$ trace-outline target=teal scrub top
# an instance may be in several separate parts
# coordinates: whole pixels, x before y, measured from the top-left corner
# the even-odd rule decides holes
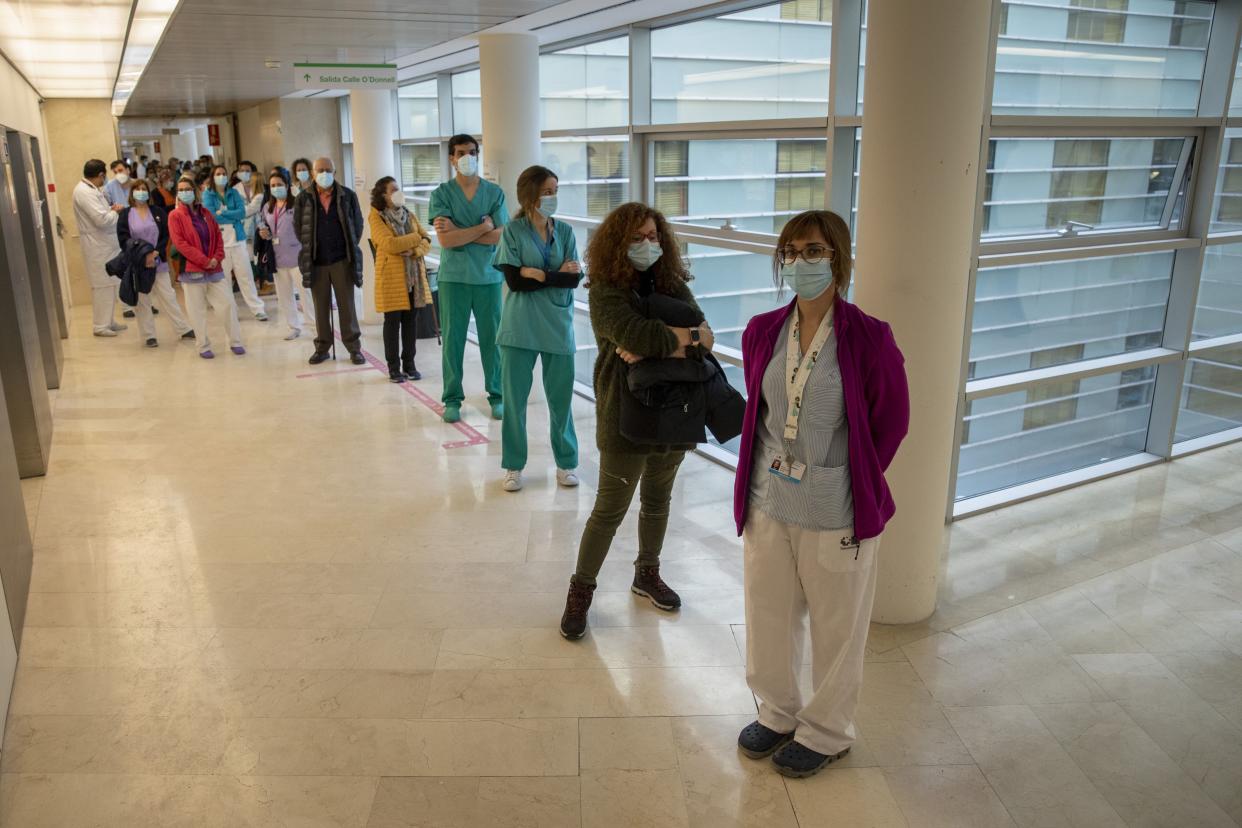
[[[432,222],[438,217],[448,217],[460,229],[475,227],[486,217],[490,215],[496,228],[502,228],[507,222],[506,205],[503,190],[493,183],[481,178],[473,200],[468,200],[454,177],[437,187],[431,194],[429,206],[429,217]],[[503,282],[503,275],[490,266],[496,245],[471,243],[461,248],[445,248],[441,249],[438,282],[484,285]]]
[[[567,288],[545,287],[531,292],[509,292],[505,298],[497,341],[501,345],[563,355],[573,355],[576,349],[573,323],[574,305],[574,290]],[[554,220],[551,241],[545,240],[525,216],[515,219],[505,227],[495,257],[495,266],[507,265],[531,267],[552,272],[557,272],[564,263],[579,260],[573,229],[566,223]]]

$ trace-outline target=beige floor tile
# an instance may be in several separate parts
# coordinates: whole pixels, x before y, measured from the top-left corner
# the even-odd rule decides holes
[[[380,780],[366,826],[370,828],[471,828],[480,825],[478,807],[480,780],[476,778],[439,778],[387,777]]]
[[[995,707],[949,708],[944,712],[977,764],[1017,824],[1021,826],[1065,825],[1077,828],[1124,828],[1125,824],[1031,710],[1025,706],[999,706]]]
[[[1131,826],[1221,826],[1228,826],[1232,821],[1116,703],[1096,703],[1035,706],[1033,710],[1119,815]]]
[[[594,670],[441,670],[434,673],[424,715],[430,718],[510,718],[557,717],[678,716],[736,714],[754,712],[754,704],[741,667],[723,668],[657,668]]]
[[[688,828],[689,822],[681,778],[676,770],[582,770],[581,778],[582,828],[645,828],[654,824],[671,828]]]
[[[810,779],[789,782],[788,789],[801,828],[836,825],[864,825],[876,828],[901,828],[923,824],[917,819],[907,820],[889,788],[884,772],[877,768],[838,768],[827,770]]]
[[[754,716],[714,716],[672,719],[671,724],[677,766],[681,776],[689,825],[697,828],[796,828],[797,822],[786,786],[767,760],[752,760],[742,755],[736,747],[737,733],[753,720]]]
[[[583,719],[579,722],[580,744],[580,767],[584,770],[676,770],[678,761],[670,718],[628,718],[624,719]]]
[[[999,828],[1015,824],[979,769],[973,765],[945,765],[921,767],[890,768],[883,770],[888,787],[910,826],[923,828]]]
[[[501,629],[446,630],[440,645],[436,668],[446,670],[477,669],[536,669],[658,667],[716,667],[742,664],[731,630],[726,626],[668,626],[642,628],[598,628],[585,640],[574,642],[566,641],[555,628],[507,630]]]

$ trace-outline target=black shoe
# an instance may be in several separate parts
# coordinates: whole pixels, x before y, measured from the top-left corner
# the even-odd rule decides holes
[[[366,358],[359,352],[350,354],[350,360],[352,364],[357,365],[362,365],[366,364]]]
[[[634,594],[648,598],[654,606],[662,610],[671,611],[679,609],[681,605],[681,600],[678,594],[663,581],[659,574],[659,566],[636,567],[636,573],[631,589]]]
[[[571,580],[567,597],[566,607],[561,620],[560,627],[561,635],[568,640],[577,640],[582,638],[586,631],[588,614],[596,587],[579,584]]]
[[[149,348],[153,348],[158,347],[158,341],[154,338],[148,338],[145,342],[145,346]]]
[[[123,318],[135,318],[135,314],[134,310],[128,309],[123,311]]]
[[[152,307],[152,314],[155,315],[159,315],[160,311],[159,312],[158,308]]]
[[[316,351],[309,359],[308,361],[310,365],[317,365],[329,360],[329,353]]]
[[[755,721],[744,728],[738,738],[738,746],[742,753],[752,759],[760,759],[768,757],[793,738],[793,733],[781,733],[771,729]]]
[[[774,754],[772,760],[777,771],[782,775],[793,778],[806,778],[814,775],[824,768],[846,756],[850,751],[849,747],[836,754],[821,754],[806,747],[795,741],[790,741]]]
[[[181,335],[181,339],[195,339],[196,337],[195,331],[192,329]]]
[[[389,371],[390,382],[395,383],[401,383],[405,382],[407,378],[405,374],[399,371]]]
[[[409,380],[414,381],[418,381],[422,379],[422,375],[413,364],[411,364],[403,370]]]

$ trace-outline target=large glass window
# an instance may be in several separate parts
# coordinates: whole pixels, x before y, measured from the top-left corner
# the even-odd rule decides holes
[[[478,135],[482,134],[481,107],[481,74],[479,68],[452,75],[451,80],[454,128],[454,132]]]
[[[1011,237],[1073,235],[1094,230],[1128,230],[1168,228],[1180,215],[1177,202],[1186,196],[1183,181],[1194,141],[1190,137],[1098,138],[1067,137],[1063,138],[996,138],[990,142],[984,206],[983,237]]]
[[[651,34],[652,70],[652,122],[667,123],[824,116],[828,113],[829,63],[831,44],[831,0],[794,0],[655,30]]]
[[[1242,232],[1242,129],[1228,129],[1226,133],[1221,152],[1221,166],[1218,174],[1211,228],[1212,232]]]
[[[1208,352],[1190,359],[1186,371],[1176,432],[1176,440],[1183,441],[1242,427],[1242,346],[1234,346]]]
[[[1161,341],[1171,281],[1174,254],[1170,251],[1134,256],[1110,256],[980,269],[977,274],[970,346],[971,377],[981,379],[1156,347]]]
[[[542,129],[555,130],[623,126],[629,124],[629,80],[628,37],[621,37],[565,49],[542,55],[540,59],[540,80],[543,109]]]
[[[1192,336],[1195,341],[1242,333],[1242,243],[1209,245],[1205,251]]]
[[[960,452],[956,493],[958,499],[972,497],[1143,452],[1150,417],[1155,368],[1150,366],[1131,371],[1041,384],[1025,390],[971,400],[966,416],[964,437]],[[1053,363],[1073,356],[1069,349],[1046,357]]]
[[[993,109],[995,114],[1016,114],[1188,116],[1196,114],[1215,3],[1204,0],[1005,0],[997,49]]]
[[[776,234],[791,216],[808,209],[824,207],[827,140],[812,138],[767,139],[661,140],[653,144],[654,186],[654,205],[673,221],[719,227],[727,224],[739,230]]]
[[[410,200],[410,207],[425,225],[429,225],[429,214],[428,210],[430,194],[442,180],[441,167],[441,150],[438,143],[430,144],[404,144],[399,147],[400,180],[403,191]]]
[[[434,79],[399,87],[398,95],[399,138],[423,138],[439,136],[441,131],[439,123],[438,82]]]

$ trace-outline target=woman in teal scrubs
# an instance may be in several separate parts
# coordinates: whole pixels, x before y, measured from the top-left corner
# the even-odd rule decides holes
[[[520,207],[514,219],[505,225],[494,261],[495,268],[503,273],[511,293],[505,298],[497,341],[500,347],[502,391],[505,402],[502,429],[502,465],[506,472],[503,488],[511,493],[522,490],[522,473],[527,461],[526,409],[536,361],[541,359],[543,383],[550,416],[551,443],[557,467],[557,483],[565,488],[577,486],[578,445],[571,410],[573,392],[575,341],[573,325],[574,291],[582,277],[573,228],[553,218],[556,209],[558,177],[544,166],[531,166],[518,177],[516,191]]]

